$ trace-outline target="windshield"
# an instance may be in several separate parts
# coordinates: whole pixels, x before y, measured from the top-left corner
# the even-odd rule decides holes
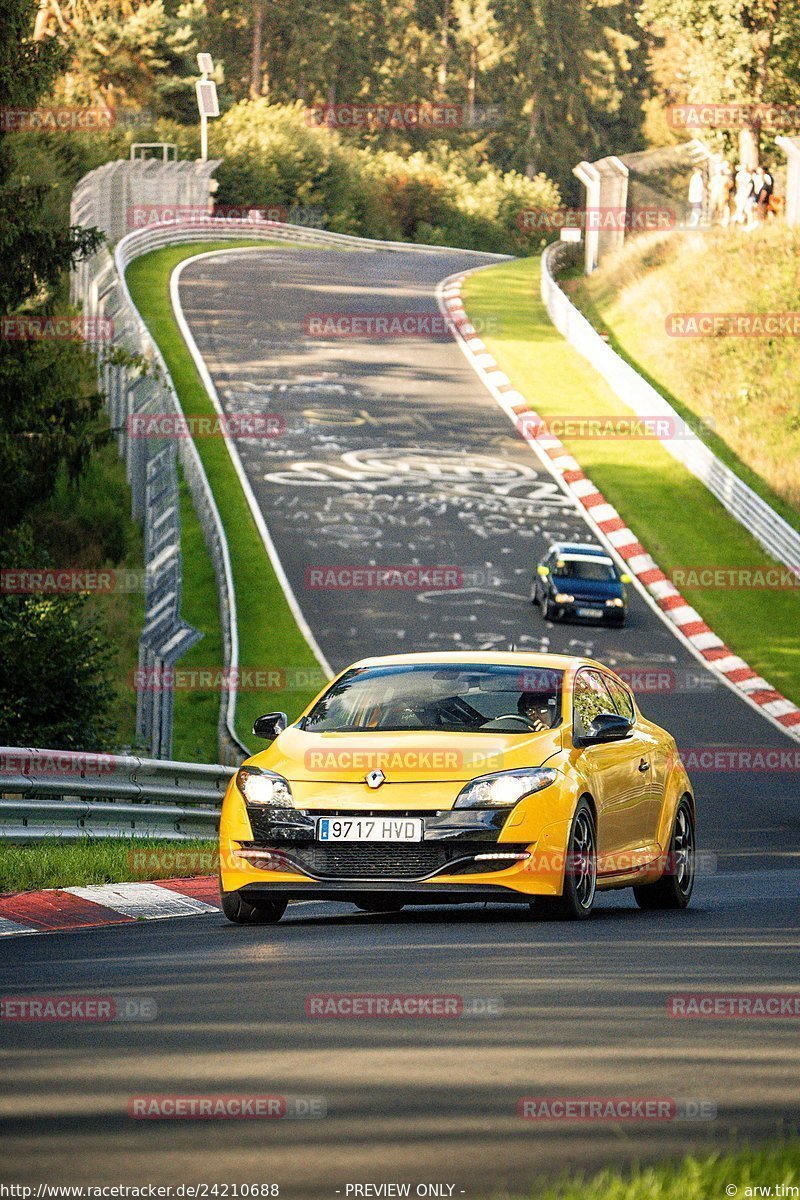
[[[524,734],[553,727],[560,722],[563,672],[551,669],[519,666],[410,664],[361,668],[348,671],[323,695],[302,723],[302,729],[321,732],[368,730],[383,731],[402,730],[468,732],[503,732]]]
[[[616,581],[617,577],[613,564],[599,559],[583,558],[585,559],[559,560],[553,573],[556,578],[572,578],[589,581]]]

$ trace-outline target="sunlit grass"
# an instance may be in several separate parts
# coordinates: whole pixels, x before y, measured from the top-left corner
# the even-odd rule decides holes
[[[86,839],[70,842],[54,840],[25,846],[0,842],[0,893],[37,889],[185,877],[216,873],[216,842],[200,838],[178,842],[159,839]]]
[[[706,1157],[686,1157],[682,1162],[637,1167],[628,1172],[607,1170],[590,1177],[569,1176],[556,1183],[536,1186],[521,1197],[515,1196],[513,1200],[724,1200],[731,1196],[746,1200],[755,1196],[798,1196],[798,1191],[792,1191],[800,1182],[800,1143],[794,1142],[773,1144],[756,1150],[745,1149],[735,1153],[713,1155]],[[512,1200],[509,1194],[497,1195],[492,1200]]]
[[[564,443],[667,574],[679,568],[705,567],[766,568],[775,565],[743,526],[736,522],[701,484],[655,440],[564,438]],[[463,288],[468,315],[500,330],[484,336],[484,341],[514,385],[543,417],[625,415],[630,412],[588,363],[578,355],[552,326],[540,297],[540,260],[526,258],[471,275]],[[796,590],[717,590],[682,587],[686,598],[725,642],[795,702],[800,702],[800,593]]]
[[[796,313],[800,308],[800,230],[772,222],[747,234],[736,230],[630,239],[623,253],[590,277],[569,284],[570,296],[596,327],[607,331],[612,346],[652,381],[689,422],[703,422],[710,447],[794,526],[800,530],[800,363],[796,336],[675,338],[667,333],[666,319],[670,313]]]

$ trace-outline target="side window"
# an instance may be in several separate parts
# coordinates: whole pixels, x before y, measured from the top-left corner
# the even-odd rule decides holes
[[[613,699],[619,714],[626,717],[631,721],[635,721],[635,712],[631,696],[627,689],[610,677],[604,675],[604,680]]]
[[[576,678],[573,695],[573,737],[583,737],[594,718],[601,713],[615,714],[617,710],[601,676],[593,670],[581,670]]]

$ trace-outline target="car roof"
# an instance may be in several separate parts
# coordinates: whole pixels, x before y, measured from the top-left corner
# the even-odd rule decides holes
[[[566,671],[582,665],[597,667],[614,673],[611,669],[594,660],[580,656],[528,652],[524,651],[444,651],[440,652],[422,652],[370,657],[354,662],[350,667],[384,666],[409,664],[432,665],[516,665],[522,667],[535,667]]]
[[[604,548],[593,544],[585,543],[564,543],[559,542],[551,544],[549,552],[556,552],[563,555],[564,554],[586,556],[597,556],[605,558],[610,558],[608,551]]]

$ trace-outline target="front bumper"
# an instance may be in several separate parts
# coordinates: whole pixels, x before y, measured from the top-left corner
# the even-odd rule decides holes
[[[606,606],[605,601],[594,603],[587,600],[579,600],[565,604],[557,605],[551,599],[551,603],[555,605],[558,618],[566,617],[571,620],[614,625],[624,625],[627,613],[627,607]],[[597,615],[584,615],[589,610],[594,610]]]
[[[221,872],[223,890],[253,889],[262,893],[279,891],[291,898],[340,899],[371,892],[425,896],[432,902],[450,902],[449,897],[499,899],[507,891],[513,897],[560,894],[563,881],[563,855],[569,822],[557,821],[542,831],[535,845],[522,841],[512,828],[501,837],[509,819],[509,810],[404,811],[403,816],[421,818],[424,836],[420,842],[317,842],[316,823],[319,816],[350,816],[354,813],[289,809],[246,808],[252,836],[249,840],[229,840],[221,829]],[[384,810],[356,815],[360,816],[386,816]]]

